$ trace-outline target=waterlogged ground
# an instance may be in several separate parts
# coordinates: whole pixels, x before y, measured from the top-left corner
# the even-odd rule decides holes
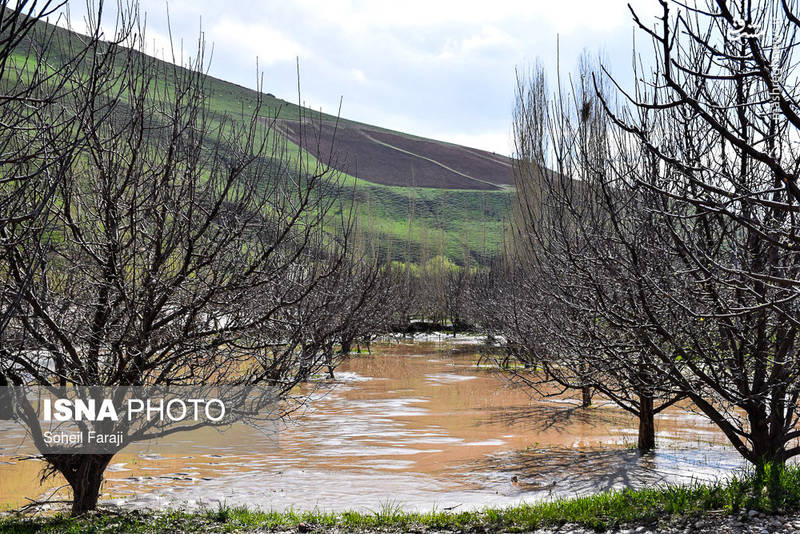
[[[513,504],[559,495],[569,496],[613,488],[710,479],[727,475],[744,465],[713,426],[700,416],[675,408],[657,419],[658,452],[642,456],[634,450],[637,423],[632,417],[598,398],[591,409],[581,409],[573,398],[532,399],[527,390],[511,385],[501,372],[479,363],[475,348],[464,340],[388,344],[377,348],[372,355],[353,356],[339,368],[335,382],[321,379],[313,384],[313,402],[280,432],[278,447],[268,447],[242,429],[215,435],[205,441],[213,444],[193,451],[190,443],[182,443],[182,454],[119,454],[109,469],[104,490],[106,503],[110,506],[160,508],[165,506],[238,505],[271,509],[377,510],[388,504],[402,506],[408,510],[457,509]],[[37,483],[40,461],[0,455],[0,508],[24,505],[25,497],[40,498],[50,494],[58,481],[44,488]]]

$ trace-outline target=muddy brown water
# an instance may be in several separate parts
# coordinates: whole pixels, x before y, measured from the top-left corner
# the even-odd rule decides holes
[[[470,339],[452,341],[445,338],[440,342],[393,343],[376,347],[372,355],[352,356],[338,368],[335,382],[321,379],[313,384],[313,401],[280,431],[279,446],[260,451],[248,447],[247,433],[219,434],[212,449],[179,455],[120,453],[108,469],[103,501],[109,506],[136,507],[245,505],[267,509],[378,510],[388,505],[414,510],[457,509],[506,505],[552,497],[582,494],[610,488],[633,487],[724,477],[745,466],[711,423],[698,415],[676,407],[657,418],[658,451],[644,455],[635,451],[637,420],[599,398],[591,408],[581,409],[576,399],[565,397],[541,399],[512,384],[497,370],[481,364]],[[39,460],[0,456],[0,508],[13,508],[25,503],[25,497],[40,498],[50,494],[59,481],[38,485]]]

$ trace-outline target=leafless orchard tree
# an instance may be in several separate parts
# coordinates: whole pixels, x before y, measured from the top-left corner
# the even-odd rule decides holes
[[[641,30],[654,40],[655,69],[630,97],[632,112],[612,114],[617,125],[647,151],[648,164],[636,165],[623,161],[618,172],[630,188],[642,188],[652,200],[644,206],[644,216],[658,222],[658,238],[668,262],[661,262],[653,275],[636,272],[641,287],[653,280],[652,292],[641,291],[639,321],[645,325],[642,342],[671,385],[684,391],[698,408],[718,426],[742,455],[760,468],[771,463],[782,464],[800,451],[797,441],[798,393],[797,373],[800,367],[797,351],[798,304],[797,185],[796,97],[798,88],[794,55],[797,34],[796,3],[787,1],[742,2],[735,5],[721,1],[689,6],[661,2],[662,12],[656,28],[650,28],[633,15]]]
[[[546,329],[543,339],[562,356],[593,349],[602,384],[616,384],[607,395],[630,391],[660,398],[667,404],[684,395],[721,429],[740,454],[760,469],[769,464],[781,464],[798,453],[798,320],[797,185],[796,78],[794,54],[797,26],[796,5],[790,1],[729,3],[721,0],[698,6],[663,1],[659,21],[653,29],[633,15],[641,30],[654,41],[655,60],[651,73],[637,68],[635,89],[629,93],[617,87],[625,105],[618,106],[603,86],[607,77],[593,76],[595,99],[583,88],[571,108],[559,103],[546,121],[531,103],[545,93],[535,84],[528,84],[525,122],[516,121],[534,144],[518,146],[523,163],[543,161],[551,171],[531,169],[533,187],[521,188],[525,210],[522,237],[529,240],[527,264],[535,266],[537,288],[553,297],[539,309],[539,317],[556,317],[564,336]],[[549,147],[535,140],[548,136],[557,141]],[[593,127],[593,107],[603,119]],[[564,153],[571,166],[560,165]]]
[[[441,251],[441,253],[417,265],[407,265],[403,274],[395,276],[395,291],[399,294],[405,291],[405,295],[398,304],[397,309],[405,311],[397,316],[393,329],[397,331],[414,331],[420,329],[450,329],[454,336],[457,331],[468,329],[471,314],[466,296],[467,288],[476,269],[465,262],[463,266],[455,264]],[[412,324],[411,317],[422,322]]]
[[[375,269],[366,271],[366,286],[343,286],[330,281],[342,279],[363,261],[348,254],[353,221],[346,213],[336,218],[332,209],[341,200],[337,176],[327,164],[289,157],[274,129],[275,119],[262,117],[260,102],[249,116],[232,116],[212,110],[202,42],[184,68],[158,61],[141,52],[142,30],[136,4],[124,7],[116,41],[125,41],[129,49],[95,40],[76,70],[64,73],[72,94],[54,104],[81,118],[72,125],[82,142],[76,145],[56,143],[50,149],[72,154],[62,170],[48,214],[37,233],[21,238],[5,259],[5,294],[21,294],[19,310],[3,332],[8,341],[0,347],[4,371],[13,384],[129,386],[157,384],[192,385],[222,380],[228,383],[271,386],[281,397],[328,362],[325,348],[347,328],[371,294]],[[52,473],[61,473],[73,488],[73,514],[96,507],[103,473],[113,454],[44,454]],[[347,311],[333,324],[324,321],[343,306]],[[40,439],[41,429],[32,424],[31,433]]]
[[[589,405],[596,390],[639,419],[638,448],[645,450],[655,447],[655,416],[684,396],[679,390],[660,388],[656,370],[636,336],[620,324],[619,310],[629,309],[637,288],[621,261],[632,255],[659,262],[661,254],[652,247],[650,228],[639,219],[636,204],[615,186],[611,159],[613,138],[592,81],[592,63],[584,56],[576,76],[563,83],[560,78],[551,96],[541,66],[519,78],[514,125],[517,159],[515,175],[519,203],[515,206],[515,238],[508,265],[498,267],[492,318],[504,340],[505,355],[523,363],[526,370],[514,369],[514,376],[545,394],[561,394],[570,389],[580,390],[583,406]],[[561,386],[553,392],[552,383]]]
[[[444,307],[446,311],[446,316],[449,321],[454,335],[460,330],[470,327],[469,321],[470,313],[466,294],[468,286],[473,277],[469,264],[465,263],[463,266],[449,269],[444,273]]]
[[[345,265],[320,283],[314,293],[315,299],[325,306],[314,310],[313,316],[308,320],[319,324],[319,331],[328,333],[324,350],[328,375],[331,379],[335,378],[334,370],[337,363],[350,354],[353,346],[363,344],[370,350],[371,341],[375,336],[389,331],[394,312],[393,300],[396,290],[391,270],[381,263],[380,257],[355,255],[355,257],[348,257]]]

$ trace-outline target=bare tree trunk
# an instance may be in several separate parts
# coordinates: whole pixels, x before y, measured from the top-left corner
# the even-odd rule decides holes
[[[581,388],[582,394],[582,407],[585,408],[591,406],[592,400],[592,391],[590,385],[585,385]]]
[[[352,338],[348,337],[346,337],[342,339],[341,344],[341,354],[344,356],[348,355],[351,351],[352,343]],[[359,351],[360,353],[360,349],[359,347]]]
[[[334,381],[335,377],[334,352],[332,344],[327,344],[324,350],[324,354],[325,364],[327,366],[329,378]]]
[[[785,467],[786,453],[784,444],[777,445],[771,438],[768,426],[762,420],[754,425],[751,436],[753,447],[755,474],[753,482],[753,490],[759,493],[766,489],[771,499],[778,499],[783,491],[781,483],[781,475]]]
[[[758,412],[758,410],[754,410],[754,415],[748,416],[751,426],[751,439],[753,450],[754,462],[756,469],[756,476],[762,478],[767,475],[767,471],[779,470],[785,463],[785,447],[782,443],[778,444],[771,438],[770,426]]]
[[[638,441],[637,446],[639,450],[646,451],[655,449],[654,401],[652,395],[642,394],[639,397],[639,420]]]
[[[114,456],[111,454],[63,454],[59,455],[45,455],[50,464],[50,468],[62,474],[69,484],[73,493],[73,504],[71,514],[77,516],[96,509],[100,494],[104,471]]]
[[[14,415],[14,411],[12,403],[12,397],[8,390],[4,388],[10,385],[6,377],[0,371],[0,420],[12,420]]]

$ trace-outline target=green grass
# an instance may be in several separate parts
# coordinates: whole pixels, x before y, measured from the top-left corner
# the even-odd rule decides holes
[[[381,247],[392,246],[389,256],[393,259],[421,263],[428,257],[441,254],[460,264],[464,262],[465,255],[478,259],[493,255],[502,250],[503,231],[510,208],[513,193],[506,191],[493,192],[399,187],[370,184],[361,184],[356,193],[360,227],[369,229],[372,234],[379,233],[378,243]],[[409,213],[413,210],[414,219],[409,226]]]
[[[636,490],[611,491],[585,497],[552,500],[535,504],[459,512],[435,511],[424,513],[405,513],[398,504],[388,503],[373,512],[263,511],[240,507],[221,507],[217,509],[192,512],[173,510],[157,513],[132,512],[121,515],[101,512],[78,518],[62,516],[46,517],[8,517],[0,520],[0,532],[17,533],[142,532],[238,532],[254,530],[297,529],[300,524],[315,530],[337,529],[345,531],[375,530],[402,531],[412,530],[476,532],[521,532],[570,523],[600,530],[626,524],[649,524],[671,516],[696,516],[713,510],[731,513],[752,509],[766,513],[787,512],[800,510],[800,469],[792,467],[784,470],[773,470],[768,482],[751,477],[732,478],[726,482]]]

